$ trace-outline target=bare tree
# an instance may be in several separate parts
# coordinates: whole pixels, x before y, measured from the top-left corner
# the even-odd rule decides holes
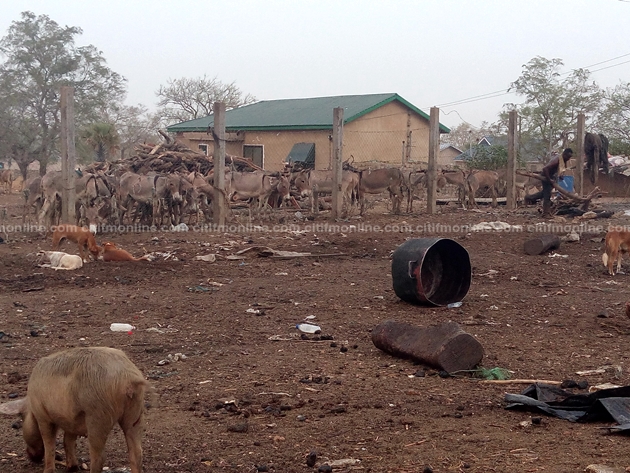
[[[228,110],[256,102],[256,98],[249,94],[244,94],[234,83],[224,84],[215,77],[211,79],[205,77],[194,79],[185,78],[169,80],[167,86],[160,86],[156,94],[159,99],[158,106],[158,112],[167,125],[211,115],[214,102],[220,101],[225,103]]]

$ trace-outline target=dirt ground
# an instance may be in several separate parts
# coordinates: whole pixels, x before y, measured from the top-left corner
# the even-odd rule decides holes
[[[612,423],[574,423],[539,414],[505,409],[504,393],[520,393],[528,384],[488,384],[467,376],[441,378],[436,369],[386,354],[374,346],[369,333],[377,324],[390,319],[425,327],[451,320],[478,339],[485,351],[482,366],[510,369],[513,378],[629,384],[628,357],[630,326],[624,307],[630,292],[626,273],[610,277],[601,265],[602,237],[609,221],[592,220],[578,242],[563,242],[557,257],[524,255],[522,242],[535,236],[535,224],[543,222],[533,208],[510,212],[485,208],[479,213],[444,205],[434,217],[421,212],[391,216],[384,207],[371,209],[363,219],[352,219],[340,225],[410,225],[414,231],[328,231],[232,232],[142,232],[98,234],[97,241],[111,240],[134,254],[161,253],[154,262],[91,263],[76,271],[55,271],[37,266],[37,250],[50,248],[50,240],[36,232],[0,234],[6,240],[0,250],[0,401],[25,395],[29,373],[37,359],[58,350],[80,346],[108,346],[123,349],[155,386],[157,401],[148,411],[143,447],[145,472],[308,472],[334,460],[355,459],[334,471],[399,472],[580,472],[591,463],[630,468],[630,439],[604,429]],[[391,254],[406,238],[450,237],[468,250],[473,268],[472,286],[460,309],[418,306],[402,302],[392,290]],[[28,461],[16,418],[0,418],[0,471],[39,472],[43,468]],[[281,259],[245,253],[243,261],[224,258],[255,245],[330,256]],[[117,427],[108,440],[106,465],[112,470],[128,466],[123,436]],[[446,227],[498,220],[525,226],[523,232],[468,232]],[[2,226],[21,224],[20,195],[0,195]],[[301,339],[295,325],[310,316],[332,340]],[[325,214],[307,223],[291,212],[284,215],[284,225],[326,224]],[[575,372],[616,364],[622,369],[584,377]],[[136,325],[132,334],[110,332],[113,321]],[[557,221],[555,231],[564,237],[573,223]],[[220,254],[215,262],[194,260],[196,255]],[[78,444],[80,458],[89,461],[85,439]],[[317,452],[315,467],[305,464],[308,453]],[[615,224],[630,224],[629,217],[613,218]],[[543,418],[539,424],[528,423],[533,416]],[[73,243],[62,249],[77,254]]]

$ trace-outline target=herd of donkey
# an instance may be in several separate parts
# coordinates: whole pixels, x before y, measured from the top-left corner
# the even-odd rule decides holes
[[[188,217],[188,222],[212,221],[212,202],[215,192],[212,172],[205,176],[197,172],[183,173],[179,172],[140,174],[127,170],[116,169],[77,172],[75,179],[76,224],[88,226],[92,224],[122,225],[126,222],[133,223],[137,221],[149,225],[180,224]],[[249,171],[226,170],[225,193],[233,207],[248,201],[249,217],[285,205],[299,210],[301,206],[296,199],[310,198],[311,211],[316,209],[312,198],[314,189],[321,196],[332,193],[332,172],[311,170],[283,173],[271,173],[259,170]],[[342,191],[345,208],[349,211],[356,207],[361,215],[366,212],[367,196],[389,193],[392,213],[401,213],[401,203],[406,199],[408,213],[413,212],[413,201],[421,198],[427,179],[425,171],[406,171],[391,166],[359,171],[344,170],[342,174]],[[24,199],[23,220],[34,220],[40,225],[51,226],[59,223],[63,185],[62,171],[49,171],[43,176],[33,177],[21,183]],[[437,191],[456,189],[459,203],[463,206],[476,206],[475,196],[480,191],[490,192],[493,206],[497,205],[497,198],[505,193],[505,170],[494,171],[474,170],[442,170],[437,174]],[[516,183],[520,201],[531,188],[540,188],[540,179],[517,175]],[[0,170],[0,183],[9,194],[14,186],[13,170]],[[318,201],[318,205],[325,206],[325,202]]]

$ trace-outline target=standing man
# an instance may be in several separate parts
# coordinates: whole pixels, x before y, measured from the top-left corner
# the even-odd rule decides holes
[[[542,181],[543,190],[539,192],[525,197],[526,203],[537,203],[542,197],[543,201],[543,210],[542,217],[551,217],[551,195],[553,187],[552,182],[556,182],[559,174],[561,176],[566,169],[568,161],[572,158],[573,152],[571,148],[566,148],[563,152],[561,156],[557,156],[551,159],[547,165],[542,170],[541,174],[544,178]]]

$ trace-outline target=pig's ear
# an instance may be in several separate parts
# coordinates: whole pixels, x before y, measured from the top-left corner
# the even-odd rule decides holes
[[[13,415],[18,415],[25,412],[26,408],[26,398],[19,399],[0,404],[0,414]]]

